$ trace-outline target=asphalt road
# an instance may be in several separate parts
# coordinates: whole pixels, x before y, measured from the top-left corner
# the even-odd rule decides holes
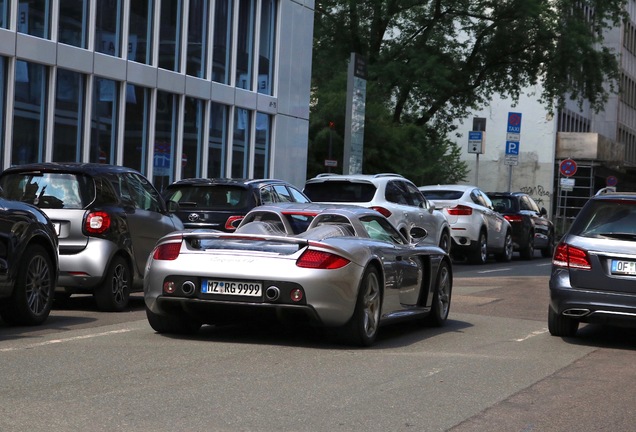
[[[481,266],[454,264],[455,281],[449,322],[442,328],[428,328],[414,322],[383,327],[375,347],[360,350],[337,344],[328,336],[303,327],[259,326],[205,327],[196,337],[172,337],[155,334],[146,322],[141,295],[136,295],[129,311],[117,314],[98,313],[90,297],[75,297],[57,306],[44,326],[37,328],[9,328],[0,323],[0,431],[475,431],[572,431],[633,430],[636,375],[632,363],[636,330],[588,326],[581,329],[579,338],[565,340],[549,336],[546,320],[549,259],[492,263]]]

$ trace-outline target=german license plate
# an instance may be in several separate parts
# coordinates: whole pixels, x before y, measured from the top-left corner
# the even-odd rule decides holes
[[[613,274],[632,275],[636,275],[636,261],[632,261],[612,260],[611,265],[611,273]]]
[[[213,294],[252,297],[260,297],[262,292],[262,284],[259,282],[237,281],[217,280],[212,280],[204,279],[202,283],[202,293],[207,294]]]

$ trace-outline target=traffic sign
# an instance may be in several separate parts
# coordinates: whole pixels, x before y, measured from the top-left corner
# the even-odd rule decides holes
[[[468,142],[468,153],[483,154],[484,150],[483,146],[484,136],[484,131],[469,131]]]
[[[507,132],[512,133],[520,133],[522,114],[520,113],[513,112],[509,112],[508,117],[508,123]]]
[[[560,172],[563,176],[569,177],[574,175],[576,173],[577,169],[577,165],[575,161],[571,159],[566,159],[561,162],[559,166]]]
[[[618,182],[618,180],[616,176],[611,175],[606,178],[606,185],[612,187],[612,186],[616,186]]]
[[[519,162],[519,156],[517,155],[511,155],[507,154],[506,156],[505,154],[504,164],[507,165],[513,166],[517,166]]]
[[[519,155],[519,142],[511,141],[507,141],[506,144],[506,149],[505,154],[508,155]]]

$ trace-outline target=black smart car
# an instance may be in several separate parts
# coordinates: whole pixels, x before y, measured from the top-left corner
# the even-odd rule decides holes
[[[169,185],[163,193],[164,199],[179,203],[178,215],[186,228],[195,229],[201,228],[218,230],[228,232],[233,232],[250,209],[260,205],[283,202],[299,202],[303,203],[311,201],[300,190],[285,181],[273,179],[261,179],[194,178],[180,180]]]
[[[488,192],[487,195],[493,203],[494,210],[503,215],[511,225],[514,250],[519,252],[522,259],[533,259],[536,250],[541,250],[542,257],[552,257],[555,236],[553,223],[547,218],[547,209],[539,207],[536,203],[528,194],[520,192]]]
[[[130,168],[103,164],[79,163],[38,163],[11,167],[0,173],[0,185],[10,199],[26,202],[40,208],[52,221],[59,237],[59,277],[56,295],[62,298],[75,293],[92,293],[100,310],[109,311],[121,311],[127,307],[131,291],[141,291],[146,261],[159,238],[168,233],[184,227],[174,213],[175,208],[169,208],[159,193],[143,175]]]
[[[14,325],[38,325],[44,322],[49,315],[52,306],[58,274],[58,239],[53,225],[44,213],[31,205],[6,199],[2,190],[0,191],[0,315],[6,323]]]

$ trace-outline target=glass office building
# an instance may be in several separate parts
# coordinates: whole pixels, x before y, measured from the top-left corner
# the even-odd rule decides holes
[[[300,185],[305,181],[314,1],[298,0],[0,0],[0,123],[0,164],[2,168],[31,162],[58,161],[96,162],[129,166],[146,174],[159,189],[178,179],[192,177],[278,177]]]

